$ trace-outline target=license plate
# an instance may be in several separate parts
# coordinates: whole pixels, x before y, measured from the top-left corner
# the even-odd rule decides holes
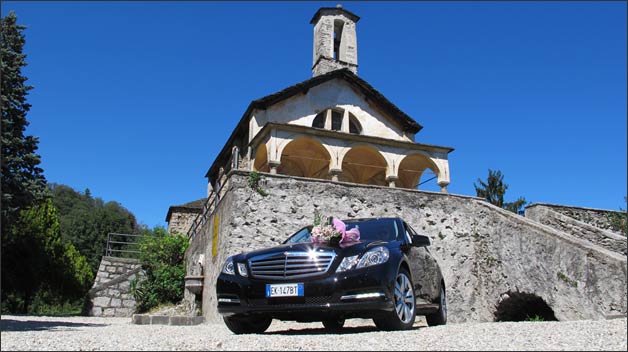
[[[283,297],[300,296],[304,296],[303,289],[303,283],[294,283],[290,284],[266,284],[266,297]]]

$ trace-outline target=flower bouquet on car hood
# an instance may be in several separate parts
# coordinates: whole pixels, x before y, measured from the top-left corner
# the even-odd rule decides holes
[[[358,228],[354,228],[346,231],[346,224],[342,221],[336,218],[330,217],[322,217],[319,212],[315,211],[313,226],[311,233],[311,242],[316,243],[338,243],[343,244],[352,242],[356,242],[360,240],[360,233]]]

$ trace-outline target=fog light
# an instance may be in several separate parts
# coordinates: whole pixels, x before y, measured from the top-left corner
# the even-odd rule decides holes
[[[221,303],[240,303],[240,299],[236,298],[218,298],[218,302]]]
[[[244,277],[248,277],[248,273],[246,267],[247,266],[243,263],[237,263],[237,266],[239,274]]]
[[[385,294],[381,292],[375,292],[373,293],[364,293],[358,294],[346,295],[341,297],[341,300],[365,299],[367,299],[385,297]]]

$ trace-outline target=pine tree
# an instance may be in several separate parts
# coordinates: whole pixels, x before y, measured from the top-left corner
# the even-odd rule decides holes
[[[490,169],[486,183],[478,178],[479,186],[474,183],[477,196],[485,199],[490,203],[504,209],[520,214],[523,212],[523,208],[527,202],[524,197],[519,197],[515,202],[504,202],[504,196],[509,186],[503,182],[504,175],[498,170],[494,171]]]
[[[477,186],[474,182],[474,187],[475,187],[477,196],[485,199],[490,203],[499,207],[503,207],[504,203],[504,195],[508,187],[509,186],[503,183],[503,176],[500,170],[494,171],[489,169],[489,173],[486,184],[483,180],[477,179],[481,186]]]
[[[39,167],[40,161],[40,156],[36,154],[38,141],[36,137],[23,135],[28,124],[26,115],[31,106],[26,101],[26,96],[32,87],[25,84],[27,77],[22,75],[21,68],[27,65],[25,61],[26,56],[23,52],[25,38],[22,32],[26,27],[17,24],[17,18],[14,12],[10,12],[7,16],[1,19],[1,98],[2,102],[1,133],[2,170],[1,181],[2,200],[1,207],[1,226],[3,241],[10,227],[18,219],[20,210],[26,209],[44,198],[46,190],[46,181],[43,175],[43,170]]]

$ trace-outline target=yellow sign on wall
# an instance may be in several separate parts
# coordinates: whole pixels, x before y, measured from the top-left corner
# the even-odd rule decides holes
[[[219,217],[217,213],[214,217],[213,227],[212,248],[212,256],[216,257],[217,253],[218,238],[219,224]]]

